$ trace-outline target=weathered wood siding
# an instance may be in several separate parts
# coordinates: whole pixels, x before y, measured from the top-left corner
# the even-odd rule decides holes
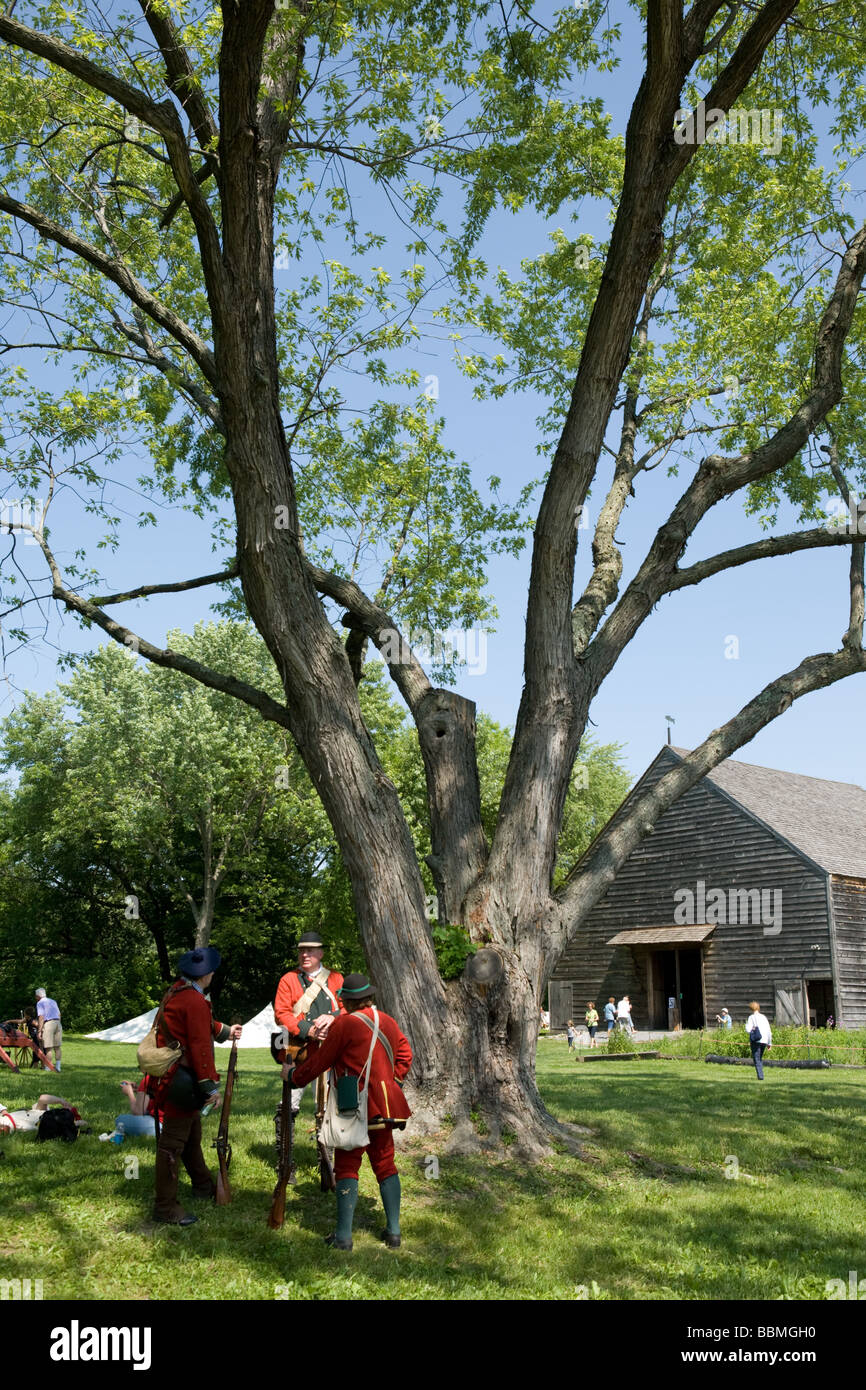
[[[667,926],[675,923],[676,890],[689,887],[693,893],[700,879],[710,888],[781,891],[781,931],[767,935],[761,923],[719,924],[704,947],[704,999],[706,1018],[711,1022],[725,1005],[737,1022],[744,1021],[750,1000],[757,999],[769,1017],[775,1016],[775,988],[808,978],[832,977],[825,873],[706,780],[680,798],[635,850],[564,953],[551,978],[573,982],[575,1009],[591,998],[601,1007],[610,995],[630,994],[636,1026],[648,1027],[647,949],[606,944],[618,931],[637,926]],[[634,791],[658,780],[677,757],[663,750]]]
[[[831,879],[837,976],[835,994],[838,1024],[845,1027],[866,1027],[866,880],[833,875]]]

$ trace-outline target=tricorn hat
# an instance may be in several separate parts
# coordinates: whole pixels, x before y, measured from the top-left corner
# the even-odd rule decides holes
[[[356,1001],[375,995],[375,990],[366,976],[359,973],[346,975],[343,985],[337,992],[339,996],[352,1001]]]
[[[217,970],[221,963],[220,953],[214,947],[201,947],[188,952],[181,956],[178,967],[179,973],[191,979],[197,979]]]
[[[315,931],[310,930],[303,933],[298,943],[298,949],[305,946],[310,948],[319,949],[324,949],[324,944],[320,935]]]

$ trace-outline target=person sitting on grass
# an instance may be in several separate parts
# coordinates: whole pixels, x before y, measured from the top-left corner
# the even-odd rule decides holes
[[[89,1132],[89,1127],[73,1105],[59,1096],[48,1094],[41,1094],[33,1107],[14,1110],[9,1110],[0,1102],[0,1133],[37,1132],[42,1115],[53,1105],[60,1106],[71,1112],[76,1128],[81,1132]]]
[[[154,1122],[155,1102],[148,1094],[150,1077],[146,1074],[135,1088],[129,1080],[121,1081],[120,1087],[127,1099],[130,1109],[129,1113],[118,1115],[115,1120],[115,1131],[122,1129],[126,1135],[143,1135],[155,1137],[155,1126]],[[161,1129],[164,1117],[161,1111],[158,1118]]]

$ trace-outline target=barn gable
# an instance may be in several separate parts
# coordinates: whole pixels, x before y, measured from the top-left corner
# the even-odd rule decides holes
[[[821,1022],[828,1012],[859,1014],[848,985],[862,970],[866,938],[866,892],[853,893],[849,885],[858,880],[866,819],[866,793],[863,789],[729,762],[716,769],[674,803],[629,857],[564,954],[553,976],[551,993],[572,1016],[582,1017],[586,1002],[630,992],[635,1019],[650,1027],[666,1026],[675,1018],[686,1026],[701,1026],[725,1006],[739,1019],[750,999],[756,996],[772,1016]],[[837,980],[847,996],[834,1001],[836,944],[833,936],[831,878],[848,866],[843,970]],[[681,760],[686,751],[664,747],[614,816],[620,818],[638,794]],[[702,942],[685,942],[684,923],[712,924]],[[866,982],[859,988],[866,1005]]]

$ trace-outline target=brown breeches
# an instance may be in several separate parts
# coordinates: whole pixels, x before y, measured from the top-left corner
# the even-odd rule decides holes
[[[178,1157],[182,1161],[197,1195],[210,1196],[215,1192],[215,1183],[205,1161],[201,1146],[202,1128],[199,1112],[187,1112],[180,1115],[165,1118],[157,1148],[156,1171],[156,1189],[154,1215],[166,1220],[171,1220],[183,1215],[183,1209],[177,1202],[178,1174]]]

